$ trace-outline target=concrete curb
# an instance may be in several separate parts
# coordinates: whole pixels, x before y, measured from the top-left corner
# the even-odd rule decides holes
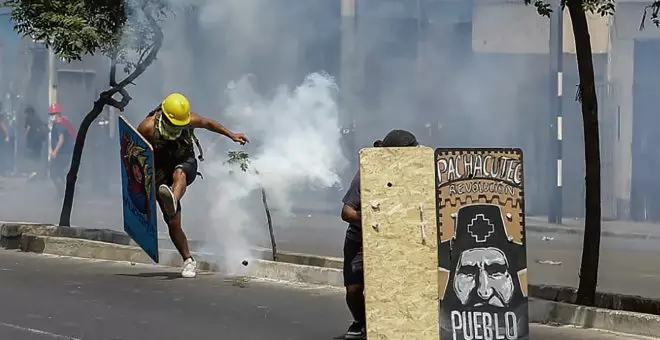
[[[641,296],[628,295],[597,292],[595,299],[595,305],[599,308],[609,310],[626,311],[654,315],[660,315],[660,300]],[[530,285],[529,289],[530,295],[541,299],[546,300],[572,304],[577,300],[577,289],[571,287],[567,287],[546,285]]]
[[[90,229],[74,227],[62,227],[49,224],[18,222],[0,222],[0,246],[7,248],[17,248],[20,237],[23,233],[35,235],[74,238],[99,241],[104,242],[117,244],[128,245],[133,242],[126,233],[107,229]]]
[[[26,233],[21,235],[17,249],[26,252],[117,261],[122,261],[145,264],[153,264],[152,260],[139,247],[73,238],[36,235]],[[243,275],[258,278],[265,278],[293,282],[343,287],[343,276],[340,269],[265,260],[258,259],[250,261]],[[160,265],[178,267],[182,266],[182,260],[175,250],[160,250]],[[197,260],[199,269],[203,271],[218,271],[218,268],[211,259],[213,255],[206,253],[193,253]],[[300,257],[296,261],[305,262],[311,262],[318,261],[318,257],[311,257],[307,259]],[[291,260],[296,260],[294,255],[286,255]],[[265,253],[269,253],[269,250],[260,250]],[[333,259],[328,259],[328,263],[332,263]]]
[[[580,306],[565,303],[536,299],[530,299],[529,310],[530,321],[536,323],[571,325],[584,328],[592,328],[626,334],[652,337],[656,337],[660,332],[660,316],[622,311]]]
[[[107,248],[109,244],[131,246],[138,253],[143,253],[129,236],[123,232],[105,229],[89,229],[74,227],[63,227],[46,224],[19,222],[0,222],[0,247],[8,249],[20,249],[21,235],[29,235],[34,242],[39,242],[34,236],[52,237],[49,244],[73,244],[77,243],[70,241],[58,241],[57,238],[63,238],[96,241],[103,243]],[[328,257],[283,251],[278,251],[278,262],[282,262],[310,266],[341,269],[344,265],[341,258]],[[261,248],[255,250],[261,259],[272,259],[272,253],[271,249]],[[162,257],[179,257],[173,249],[165,249],[161,248]],[[119,261],[130,261],[144,263],[139,261],[126,258]],[[190,245],[194,247],[194,241],[189,241]],[[151,259],[145,263],[152,263]]]
[[[5,234],[9,235],[18,236],[23,232],[40,235],[61,237],[80,238],[118,244],[136,245],[123,231],[118,231],[107,229],[90,229],[74,227],[62,227],[51,224],[26,222],[4,222],[0,221],[0,240]],[[533,233],[549,233],[573,235],[583,235],[583,229],[561,226],[539,225],[532,221],[526,222],[526,231]],[[660,234],[633,233],[608,231],[606,230],[601,232],[602,237],[644,240],[660,240]]]

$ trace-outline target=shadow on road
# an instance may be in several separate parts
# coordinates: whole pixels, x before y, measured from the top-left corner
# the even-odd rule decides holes
[[[180,273],[172,272],[143,272],[145,273],[129,274],[114,274],[117,276],[131,277],[142,278],[155,278],[162,277],[163,280],[170,280],[181,279],[182,277]]]

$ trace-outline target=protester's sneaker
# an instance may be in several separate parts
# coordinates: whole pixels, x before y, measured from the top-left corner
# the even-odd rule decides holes
[[[196,277],[197,271],[197,265],[196,261],[192,258],[189,258],[184,261],[183,268],[181,273],[182,277],[187,278],[192,278]]]
[[[176,213],[177,206],[177,202],[170,187],[164,184],[159,186],[157,195],[159,199],[162,203],[163,214],[168,218],[173,217]]]
[[[366,339],[366,333],[365,324],[361,322],[353,322],[348,329],[346,333],[344,338],[347,340],[362,340]]]

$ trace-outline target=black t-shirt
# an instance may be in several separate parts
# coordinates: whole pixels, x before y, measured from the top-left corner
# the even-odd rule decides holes
[[[59,151],[59,154],[71,154],[73,151],[74,142],[73,138],[69,132],[66,127],[59,123],[54,123],[52,128],[51,135],[51,145],[53,149],[57,146],[60,134],[64,136],[64,141],[62,146]]]
[[[28,140],[35,141],[43,141],[47,135],[47,126],[36,116],[26,116],[25,126],[26,130],[29,126],[29,130],[27,136]]]
[[[360,191],[360,184],[359,171],[358,171],[351,183],[350,186],[343,199],[343,203],[353,208],[359,212],[361,208]],[[358,242],[362,242],[362,234],[361,225],[349,224],[346,234],[347,238]]]

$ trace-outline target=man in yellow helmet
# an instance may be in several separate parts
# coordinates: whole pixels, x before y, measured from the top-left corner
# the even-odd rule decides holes
[[[197,263],[192,257],[189,250],[186,236],[181,227],[181,208],[180,201],[189,185],[195,180],[197,173],[197,161],[195,157],[194,144],[198,147],[200,161],[203,160],[199,143],[193,132],[195,128],[203,128],[227,136],[233,141],[242,145],[250,141],[244,134],[232,132],[215,120],[202,116],[190,111],[190,104],[187,98],[179,93],[171,93],[138,125],[138,132],[153,145],[154,151],[155,176],[157,188],[157,199],[168,227],[171,239],[184,260],[182,276],[191,278],[196,276]]]

